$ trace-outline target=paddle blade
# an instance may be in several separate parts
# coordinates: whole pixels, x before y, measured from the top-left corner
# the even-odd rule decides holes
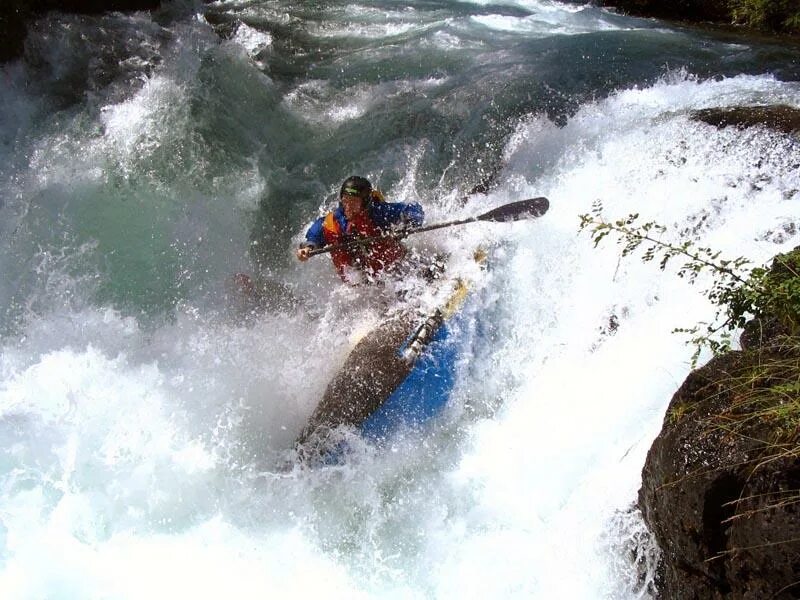
[[[514,202],[500,206],[477,217],[476,220],[483,221],[504,222],[521,220],[539,217],[545,214],[549,207],[549,202],[547,198],[543,197],[538,197]]]

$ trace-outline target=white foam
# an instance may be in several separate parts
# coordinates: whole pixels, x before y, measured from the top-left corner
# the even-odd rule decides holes
[[[639,23],[633,19],[621,20],[615,19],[608,13],[589,6],[571,5],[562,3],[532,0],[533,1],[500,3],[500,5],[519,7],[532,13],[524,16],[501,14],[489,14],[470,16],[470,22],[495,31],[524,34],[530,36],[574,35],[599,31],[628,30],[636,28]],[[486,6],[497,6],[497,3],[480,1],[474,3]]]
[[[363,23],[355,24],[351,23],[343,24],[335,22],[327,22],[319,24],[315,24],[308,27],[308,33],[321,38],[349,38],[354,37],[360,39],[380,39],[403,35],[420,27],[415,23]]]
[[[502,32],[523,33],[528,35],[547,37],[556,34],[573,35],[601,30],[613,30],[630,29],[630,26],[624,27],[615,25],[602,19],[582,20],[575,20],[572,12],[559,13],[546,12],[524,17],[519,17],[500,15],[471,16],[473,22],[492,30]]]
[[[273,41],[272,36],[267,32],[263,32],[247,25],[243,23],[238,26],[232,40],[243,46],[252,57],[262,51],[271,45]]]
[[[613,242],[594,249],[587,234],[577,234],[578,218],[599,198],[612,219],[637,211],[678,231],[697,227],[699,241],[762,261],[797,244],[797,234],[775,231],[797,219],[798,144],[761,128],[719,130],[689,119],[689,110],[732,103],[781,101],[798,107],[798,86],[766,76],[700,81],[678,71],[647,89],[631,89],[585,105],[561,129],[536,114],[523,120],[504,151],[505,164],[495,192],[452,212],[446,204],[428,206],[429,219],[464,216],[522,197],[548,195],[552,206],[545,218],[511,224],[475,224],[455,232],[440,244],[453,253],[452,271],[478,277],[468,253],[481,243],[491,250],[491,265],[469,315],[456,390],[447,414],[429,430],[406,433],[380,449],[354,439],[352,460],[342,467],[276,472],[276,467],[344,358],[351,335],[377,315],[359,304],[360,290],[330,289],[335,276],[324,261],[288,272],[313,307],[309,314],[264,313],[241,321],[208,313],[186,300],[167,321],[144,328],[115,310],[52,302],[3,344],[0,360],[0,440],[5,451],[0,492],[0,589],[5,597],[242,597],[331,595],[335,597],[453,597],[624,598],[647,597],[621,548],[626,536],[643,534],[638,516],[626,512],[635,499],[644,456],[659,428],[668,399],[688,372],[691,352],[670,330],[714,314],[697,289],[636,259],[621,261]],[[105,150],[125,161],[187,123],[185,86],[164,72],[142,87],[140,94],[105,111],[93,161]],[[364,114],[376,93],[408,93],[446,79],[355,86],[345,98],[323,81],[305,83],[285,105],[335,125]],[[255,162],[228,182],[245,208],[255,207],[268,177]],[[398,153],[407,169],[393,191],[408,198],[420,187],[424,141]],[[76,175],[52,170],[45,154],[34,156],[34,166],[50,183]],[[63,157],[81,146],[66,144],[49,155]]]
[[[240,598],[262,598],[267,595],[308,597],[321,594],[335,598],[365,598],[344,569],[320,555],[319,550],[304,537],[291,529],[266,533],[242,530],[215,516],[201,525],[177,534],[119,534],[101,543],[90,544],[82,543],[63,530],[56,520],[28,531],[26,537],[16,541],[13,547],[15,558],[14,565],[0,574],[0,588],[10,597],[18,598],[52,596],[56,589],[59,597],[158,598],[188,596],[195,598],[217,598],[230,595]],[[35,572],[37,577],[28,577],[29,572]]]
[[[763,130],[718,129],[688,120],[685,110],[751,96],[756,87],[771,96],[790,96],[796,84],[782,84],[766,78],[741,78],[719,82],[666,82],[642,91],[631,90],[584,108],[561,130],[535,119],[522,127],[509,147],[508,180],[517,195],[547,195],[553,204],[549,214],[525,234],[520,226],[514,233],[516,249],[506,258],[500,316],[509,319],[504,338],[487,356],[493,368],[479,371],[480,376],[514,384],[488,387],[502,390],[505,408],[501,414],[473,429],[473,444],[453,476],[474,499],[470,529],[452,531],[457,540],[450,549],[440,584],[443,595],[467,592],[467,597],[516,596],[591,598],[644,593],[624,586],[615,575],[604,533],[617,514],[635,501],[644,456],[660,425],[666,403],[688,372],[691,350],[670,329],[710,318],[712,310],[696,289],[674,276],[674,267],[662,273],[655,264],[643,265],[635,258],[619,261],[619,249],[611,241],[594,250],[586,234],[576,237],[578,213],[589,211],[592,200],[602,199],[608,217],[615,219],[636,211],[667,224],[676,240],[684,239],[681,229],[698,225],[698,215],[708,215],[700,228],[701,240],[731,255],[763,260],[796,244],[796,238],[775,243],[763,235],[797,212],[791,197],[796,198],[800,175],[794,167],[800,148],[788,138]],[[524,172],[544,156],[558,159],[535,184],[524,184]],[[607,332],[611,314],[620,324],[613,336]]]
[[[424,93],[444,84],[448,78],[428,78],[414,81],[404,80],[383,83],[375,85],[363,84],[350,86],[343,90],[335,89],[327,82],[319,80],[306,81],[287,93],[283,102],[298,118],[316,125],[334,129],[343,123],[361,118],[380,103],[391,97]]]

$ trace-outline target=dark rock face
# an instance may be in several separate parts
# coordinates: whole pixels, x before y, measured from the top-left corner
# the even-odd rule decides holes
[[[800,26],[797,22],[798,12],[797,0],[761,0],[757,2],[753,0],[595,0],[599,5],[617,10],[625,14],[641,17],[651,17],[681,22],[687,24],[710,24],[728,26],[735,24],[744,32],[761,32],[769,35],[800,34]]]
[[[753,319],[746,324],[740,337],[740,345],[745,350],[757,350],[766,341],[774,339],[782,335],[790,335],[790,330],[778,320],[774,318],[767,318],[763,319]]]
[[[692,118],[720,128],[730,126],[744,128],[761,125],[786,133],[795,133],[800,132],[800,110],[786,105],[775,105],[771,106],[739,106],[698,110],[692,113]]]
[[[0,63],[19,57],[22,52],[27,30],[28,23],[49,11],[56,10],[69,13],[92,14],[115,11],[126,11],[153,10],[160,6],[161,0],[4,0],[0,5]]]
[[[649,451],[638,501],[645,519],[663,551],[663,578],[659,589],[662,599],[725,599],[800,598],[800,459],[797,455],[797,430],[781,432],[780,411],[769,412],[783,402],[799,402],[797,392],[768,393],[796,376],[800,355],[796,338],[788,345],[785,337],[777,337],[756,349],[726,354],[691,373],[672,399],[661,432]],[[782,365],[785,378],[773,370],[763,371],[763,364]]]
[[[616,8],[625,13],[638,16],[652,17],[678,20],[701,21],[713,21],[717,22],[730,20],[730,12],[726,0],[675,0],[668,2],[661,0],[601,0],[602,5]]]

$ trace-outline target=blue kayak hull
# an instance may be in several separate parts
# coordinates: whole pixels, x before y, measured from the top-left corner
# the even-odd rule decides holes
[[[420,426],[440,414],[450,398],[456,380],[459,358],[464,341],[464,325],[467,314],[462,310],[471,286],[460,279],[455,281],[449,296],[423,321],[412,314],[400,314],[388,319],[361,339],[349,354],[344,364],[327,388],[323,397],[297,441],[298,453],[322,464],[339,464],[347,453],[336,430],[342,427],[354,427],[366,440],[377,441],[393,435],[396,431]]]
[[[454,384],[458,354],[450,323],[444,323],[437,331],[423,354],[417,359],[412,370],[394,391],[360,426],[362,434],[371,439],[381,439],[399,428],[419,426],[441,412],[447,403]]]

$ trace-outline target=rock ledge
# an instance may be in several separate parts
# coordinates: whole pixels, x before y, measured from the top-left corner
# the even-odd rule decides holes
[[[638,505],[663,554],[659,596],[673,600],[692,599],[777,599],[800,598],[800,338],[786,326],[785,321],[776,318],[767,322],[755,321],[749,323],[742,337],[743,350],[727,353],[692,372],[671,399],[662,430],[647,455]],[[789,255],[794,278],[800,255],[797,250]]]

